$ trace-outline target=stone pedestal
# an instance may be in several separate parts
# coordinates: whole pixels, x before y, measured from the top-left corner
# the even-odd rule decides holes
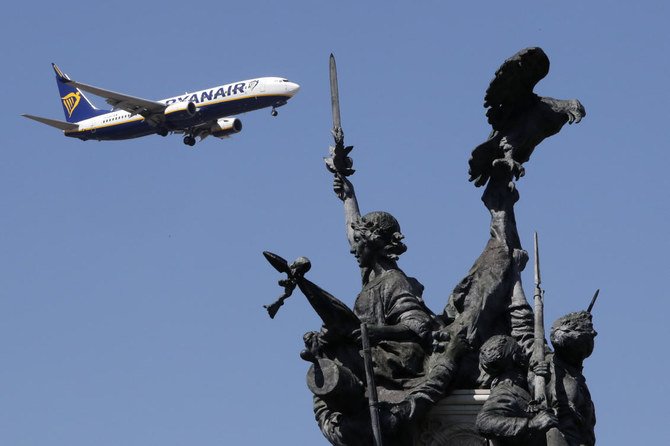
[[[456,390],[439,402],[427,415],[415,437],[415,446],[480,446],[487,445],[486,440],[478,434],[475,425],[477,414],[489,395],[489,390],[473,389],[475,390]]]

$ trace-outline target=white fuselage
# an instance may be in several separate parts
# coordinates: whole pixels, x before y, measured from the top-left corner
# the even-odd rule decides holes
[[[245,80],[168,98],[157,101],[168,105],[192,102],[196,107],[196,113],[171,121],[166,109],[165,121],[159,123],[146,119],[140,114],[117,110],[77,122],[78,130],[66,130],[65,135],[82,139],[114,140],[132,138],[154,133],[162,126],[168,130],[179,132],[198,127],[221,118],[267,107],[276,107],[285,104],[299,89],[298,85],[285,79],[276,77],[265,77]]]

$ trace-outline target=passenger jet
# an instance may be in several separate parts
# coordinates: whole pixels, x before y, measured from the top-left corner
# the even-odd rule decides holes
[[[71,80],[53,63],[66,121],[57,120],[26,114],[22,116],[62,130],[66,136],[86,140],[124,140],[154,134],[166,136],[170,133],[184,134],[183,143],[193,147],[198,136],[202,140],[210,135],[220,138],[225,138],[242,130],[242,123],[235,115],[272,106],[272,117],[277,115],[276,108],[286,104],[299,90],[299,85],[283,78],[267,77],[245,80],[156,101],[126,95]],[[80,90],[105,98],[112,110],[97,109]]]

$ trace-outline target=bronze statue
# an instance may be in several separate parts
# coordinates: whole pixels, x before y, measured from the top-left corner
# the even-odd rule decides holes
[[[565,123],[579,122],[586,112],[578,100],[564,101],[536,96],[532,89],[548,72],[549,60],[540,48],[527,48],[505,61],[489,86],[485,99],[486,113],[493,130],[488,140],[474,149],[470,161],[470,180],[485,188],[482,200],[491,216],[488,243],[466,276],[456,285],[443,312],[437,316],[423,303],[423,285],[399,269],[398,259],[407,250],[399,223],[390,213],[379,211],[361,215],[353,184],[348,178],[353,174],[352,146],[345,146],[341,123],[336,69],[332,54],[330,68],[334,142],[325,165],[334,176],[333,190],[343,204],[347,239],[361,272],[362,288],[351,308],[303,276],[311,265],[305,257],[290,264],[274,253],[263,253],[274,268],[288,276],[279,283],[285,290],[276,302],[266,307],[272,318],[297,286],[324,323],[321,330],[306,333],[301,357],[311,363],[306,380],[314,396],[314,410],[319,428],[332,445],[411,445],[423,418],[435,404],[453,389],[492,388],[492,394],[477,423],[482,433],[505,444],[538,444],[546,431],[558,426],[567,439],[579,437],[581,442],[568,444],[590,446],[595,418],[580,368],[587,351],[588,329],[571,328],[573,336],[562,336],[562,329],[557,329],[556,353],[545,362],[534,363],[533,372],[547,380],[547,402],[534,401],[526,380],[528,360],[535,345],[544,345],[544,336],[535,336],[535,317],[524,293],[521,276],[528,259],[517,230],[514,207],[520,196],[514,182],[524,175],[523,165],[543,139],[559,132]]]

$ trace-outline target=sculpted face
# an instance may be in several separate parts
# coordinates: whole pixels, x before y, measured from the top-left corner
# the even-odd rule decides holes
[[[593,327],[591,322],[584,324],[578,332],[576,344],[579,351],[580,356],[584,358],[588,358],[592,353],[594,349],[594,339],[597,334]]]
[[[590,315],[584,312],[570,314],[556,321],[553,327],[550,339],[556,351],[565,359],[576,364],[580,363],[592,354],[594,347],[594,339],[598,333],[594,330]]]
[[[363,268],[367,267],[371,267],[374,263],[376,257],[376,253],[371,242],[361,235],[359,230],[354,231],[353,243],[350,251],[357,260],[359,266]]]

